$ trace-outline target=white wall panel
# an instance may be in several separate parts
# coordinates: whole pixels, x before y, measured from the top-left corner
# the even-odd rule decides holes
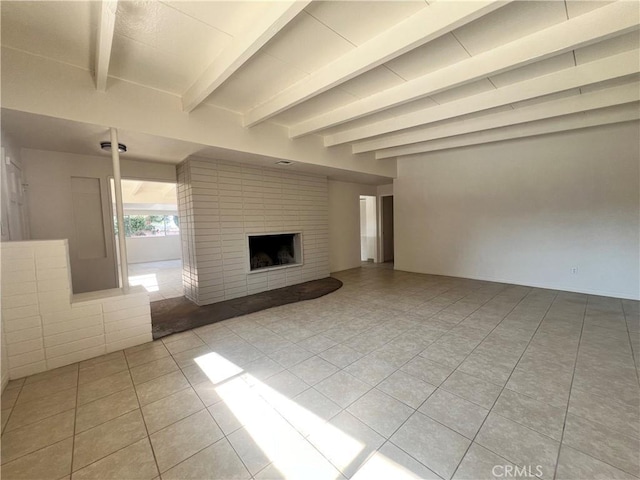
[[[626,298],[637,299],[640,291],[639,268],[640,196],[639,192],[640,130],[637,122],[633,122],[526,139],[503,142],[416,156],[398,161],[399,175],[394,184],[395,216],[395,269],[408,271],[495,281]]]

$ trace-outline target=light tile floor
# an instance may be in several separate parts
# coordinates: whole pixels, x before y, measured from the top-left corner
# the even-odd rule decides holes
[[[410,478],[477,479],[492,478],[633,479],[640,475],[640,391],[637,368],[640,351],[639,302],[478,281],[412,274],[381,268],[361,268],[338,274],[345,287],[327,296],[213,324],[150,343],[10,383],[2,397],[2,478],[87,478],[238,479],[319,478],[391,479]]]
[[[154,301],[183,296],[182,277],[182,260],[168,260],[164,261],[130,264],[128,265],[129,273],[129,281],[130,285],[141,285],[145,287],[149,293],[150,301]]]

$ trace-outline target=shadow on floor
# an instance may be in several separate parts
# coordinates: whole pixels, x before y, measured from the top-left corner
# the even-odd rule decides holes
[[[154,340],[176,333],[235,317],[279,306],[320,297],[339,289],[342,285],[341,281],[335,278],[329,277],[320,280],[316,280],[217,303],[203,306],[198,306],[185,297],[172,298],[151,302],[152,331]]]

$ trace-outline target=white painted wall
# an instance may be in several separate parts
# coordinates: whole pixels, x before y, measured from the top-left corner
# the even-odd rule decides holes
[[[376,187],[377,193],[377,194],[380,198],[380,196],[393,195],[393,183],[389,184],[383,185],[379,185]]]
[[[376,195],[376,186],[336,181],[329,181],[329,255],[330,271],[334,272],[359,267],[361,262],[360,257],[361,252],[360,223],[360,195]]]
[[[181,257],[181,244],[179,235],[172,235],[170,236],[144,237],[126,238],[128,263],[130,264],[180,259]]]
[[[186,296],[199,305],[205,305],[321,278],[329,277],[327,186],[327,177],[303,174],[283,168],[260,168],[238,163],[203,159],[192,157],[178,165],[178,201],[183,252],[183,278]],[[247,234],[290,233],[302,232],[303,265],[293,266],[249,274],[248,245]]]
[[[31,238],[35,240],[68,239],[75,293],[118,287],[118,275],[116,269],[114,241],[108,179],[112,174],[112,165],[110,156],[92,156],[28,149],[22,149],[22,156],[27,192]],[[79,258],[77,244],[75,225],[73,221],[71,183],[71,176],[76,177],[98,178],[100,182],[102,201],[103,222],[105,233],[106,257],[87,260]],[[171,165],[127,160],[124,157],[121,161],[122,178],[176,182],[175,166]]]
[[[399,175],[394,184],[396,235],[395,269],[471,278],[638,299],[640,286],[639,277],[639,186],[640,132],[638,123],[634,122],[521,140],[498,143],[419,156],[398,161]],[[578,268],[577,274],[570,273],[573,266]]]

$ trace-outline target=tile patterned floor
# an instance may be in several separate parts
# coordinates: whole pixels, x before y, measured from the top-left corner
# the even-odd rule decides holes
[[[150,301],[155,301],[183,296],[182,277],[182,260],[168,260],[164,261],[130,264],[128,265],[129,273],[129,281],[130,285],[141,285],[145,287],[149,293]]]
[[[438,479],[530,478],[529,473],[545,479],[632,479],[640,476],[640,389],[638,381],[640,330],[638,302],[469,280],[421,275],[367,267],[338,274],[345,287],[327,296],[224,321],[133,348],[10,383],[2,397],[2,478],[208,479],[349,478],[429,478]]]

